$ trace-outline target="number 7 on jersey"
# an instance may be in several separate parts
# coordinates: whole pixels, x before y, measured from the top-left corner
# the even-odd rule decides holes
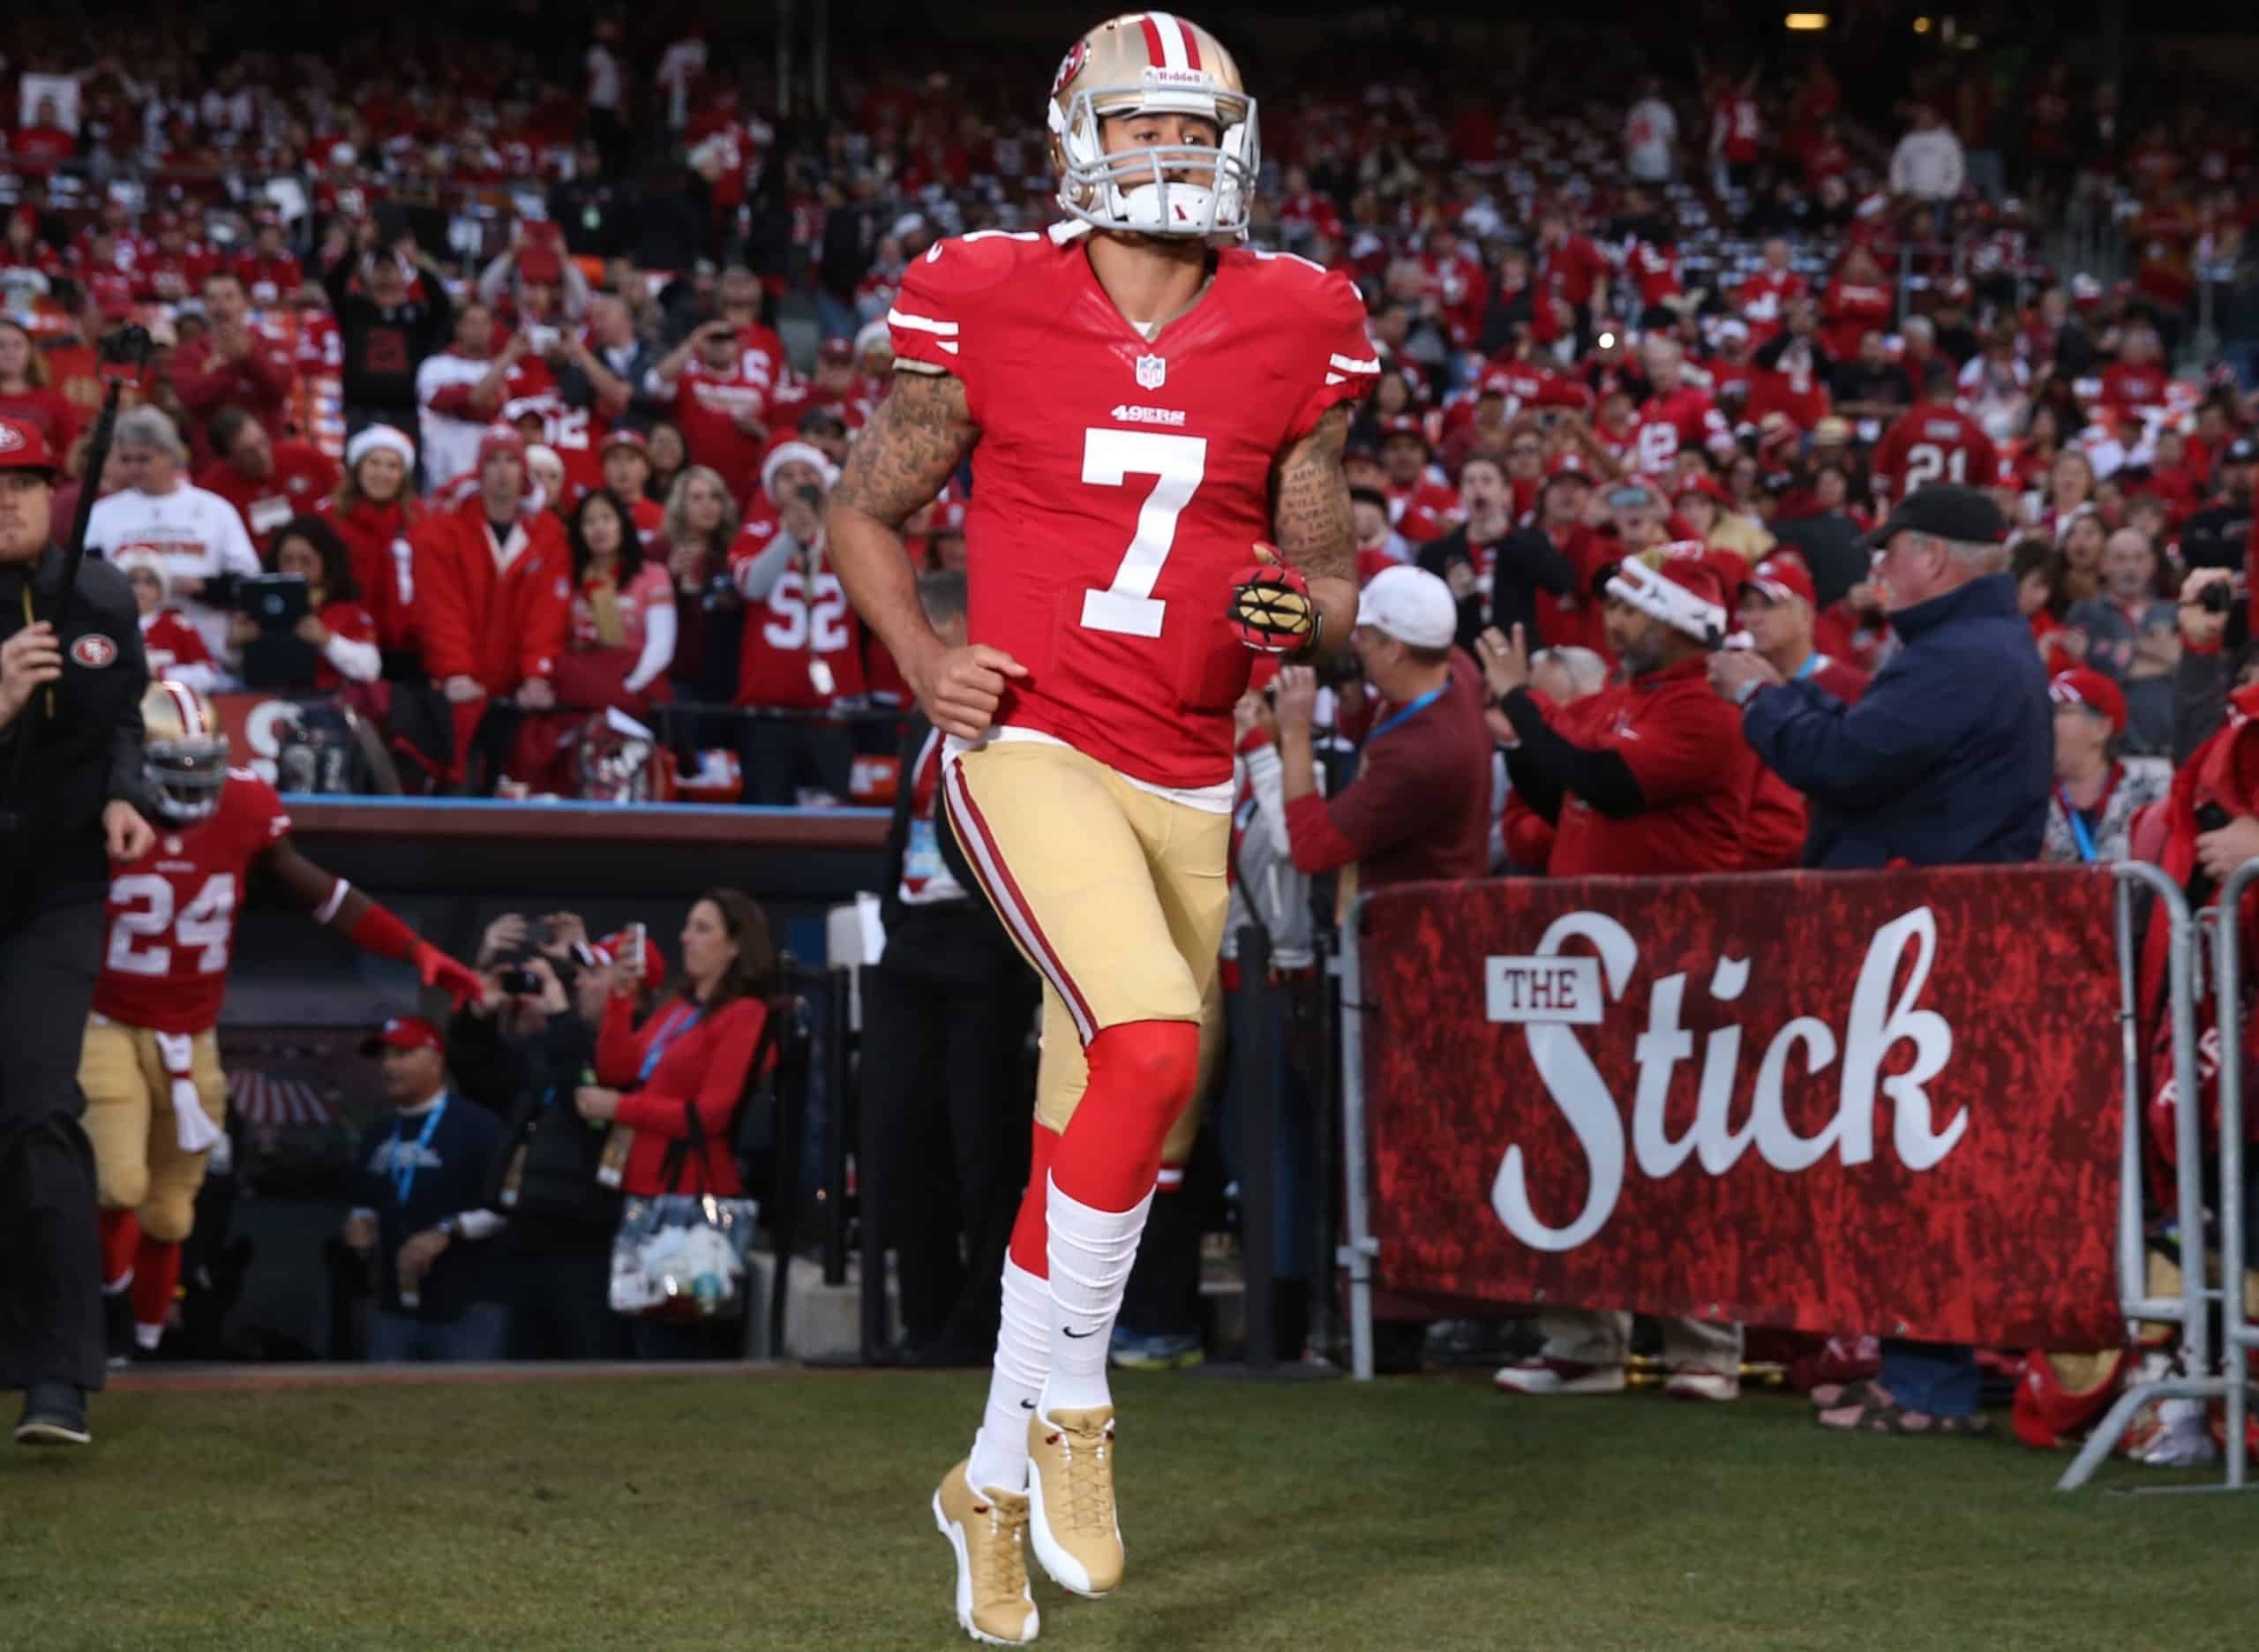
[[[1152,595],[1173,546],[1179,517],[1197,490],[1205,472],[1207,439],[1092,427],[1086,430],[1082,478],[1086,485],[1122,487],[1130,476],[1152,476],[1156,481],[1139,510],[1136,532],[1107,589],[1086,590],[1080,621],[1086,628],[1148,638],[1160,636],[1167,604]]]

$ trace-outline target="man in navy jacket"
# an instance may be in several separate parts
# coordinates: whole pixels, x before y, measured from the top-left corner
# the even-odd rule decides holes
[[[1744,737],[1767,766],[1808,797],[1812,809],[1804,864],[1830,870],[2033,861],[2041,847],[2052,777],[2053,729],[2045,675],[2016,602],[2000,512],[1987,495],[1973,488],[1933,484],[1911,493],[1866,540],[1902,647],[1851,708],[1805,683],[1785,684],[1752,650],[1728,650],[1713,657],[1713,686],[1742,705]],[[1882,1373],[1866,1397],[1821,1415],[1831,1427],[1978,1432],[1978,1372],[1966,1348],[1885,1341]]]

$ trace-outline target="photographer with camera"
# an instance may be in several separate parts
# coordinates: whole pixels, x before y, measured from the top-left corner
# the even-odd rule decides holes
[[[615,985],[634,983],[643,965],[640,956],[611,964],[589,944],[582,919],[559,912],[531,924],[523,913],[507,913],[487,926],[477,966],[490,986],[489,1000],[458,1011],[448,1029],[449,1062],[464,1095],[507,1121],[486,1204],[507,1220],[497,1243],[509,1322],[508,1356],[534,1359],[623,1359],[633,1351],[627,1326],[607,1306],[610,1254],[622,1197],[599,1176],[607,1132],[579,1116],[573,1094],[593,1071],[597,1029]]]
[[[769,402],[773,388],[772,371],[765,356],[743,347],[739,324],[725,319],[705,321],[650,368],[641,391],[681,429],[693,464],[709,467],[722,475],[733,501],[746,501],[754,492],[769,433]]]
[[[114,460],[128,485],[94,504],[86,540],[89,553],[112,559],[129,547],[161,555],[167,571],[169,596],[183,619],[197,631],[210,656],[232,666],[236,657],[229,638],[234,579],[259,577],[264,571],[241,516],[226,499],[187,481],[188,448],[169,417],[154,407],[139,407],[117,421]]]

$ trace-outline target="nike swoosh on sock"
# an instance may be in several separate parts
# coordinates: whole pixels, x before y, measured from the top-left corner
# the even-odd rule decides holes
[[[1078,1333],[1070,1328],[1063,1328],[1063,1335],[1071,1340],[1083,1340],[1095,1334],[1095,1326],[1090,1330]]]

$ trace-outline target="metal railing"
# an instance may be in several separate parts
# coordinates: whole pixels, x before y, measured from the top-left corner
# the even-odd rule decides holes
[[[2193,920],[2179,887],[2155,866],[2117,863],[2117,918],[2126,1087],[2118,1244],[2122,1307],[2128,1320],[2178,1325],[2183,1374],[2135,1385],[2120,1393],[2058,1483],[2059,1491],[2086,1485],[2148,1404],[2169,1400],[2223,1400],[2228,1426],[2224,1477],[2216,1483],[2123,1488],[2132,1491],[2179,1493],[2248,1489],[2248,1355],[2259,1339],[2246,1313],[2240,1002],[2242,964],[2236,914],[2244,893],[2259,879],[2259,860],[2232,873],[2214,905]],[[2136,1034],[2138,956],[2130,908],[2136,886],[2147,886],[2159,903],[2150,921],[2169,924],[2168,981],[2175,1108],[2175,1204],[2181,1281],[2177,1295],[2149,1295],[2142,1194],[2144,1159],[2141,1129],[2141,1053]],[[2218,1220],[2221,1286],[2208,1287],[2202,1098],[2197,1085],[2196,979],[2204,936],[2211,942],[2218,1024],[2224,1045],[2218,1074]],[[2220,1314],[2220,1370],[2212,1356],[2212,1314]]]

